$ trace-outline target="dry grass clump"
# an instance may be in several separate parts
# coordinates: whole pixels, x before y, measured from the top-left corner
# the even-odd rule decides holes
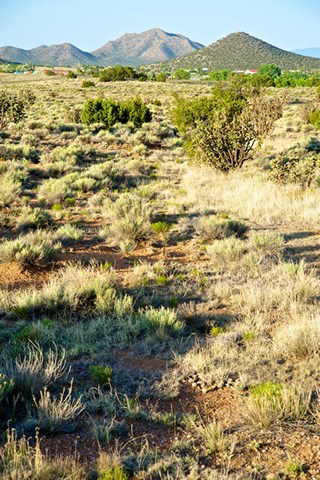
[[[62,431],[70,431],[74,426],[74,419],[83,412],[86,406],[82,403],[81,396],[76,399],[71,398],[73,385],[71,384],[67,392],[63,389],[58,398],[50,394],[46,387],[40,392],[40,396],[38,401],[34,395],[33,398],[37,413],[37,417],[34,419],[34,423],[39,427],[41,431],[53,432]]]
[[[74,315],[87,316],[93,313],[106,313],[113,310],[116,304],[115,276],[112,270],[101,271],[98,267],[91,265],[86,267],[79,265],[74,265],[70,264],[52,276],[48,283],[39,289],[31,288],[17,293],[13,292],[2,298],[2,308],[7,310],[12,311],[21,316],[26,317],[37,314],[42,315],[50,313],[58,317],[65,318],[69,318]]]
[[[3,241],[0,245],[0,260],[3,262],[15,261],[19,263],[24,267],[37,265],[38,266],[43,266],[51,262],[60,248],[61,244],[56,241],[53,234],[38,229],[37,231],[28,233],[13,240],[9,240]]]
[[[249,235],[249,248],[251,248],[261,256],[263,257],[276,258],[274,259],[280,258],[283,252],[284,248],[284,238],[280,235],[271,231],[267,231],[259,232],[252,231]]]
[[[311,395],[307,393],[301,392],[291,386],[286,386],[281,384],[270,382],[264,382],[251,388],[249,397],[246,402],[245,416],[249,422],[256,426],[268,428],[270,425],[283,422],[300,420],[304,419],[310,410],[311,399]]]
[[[235,220],[220,218],[212,215],[205,217],[201,217],[198,221],[196,226],[196,230],[200,237],[205,240],[210,240],[221,239],[231,237],[241,237],[248,231],[249,227],[241,222]]]
[[[215,266],[222,268],[229,267],[239,262],[244,256],[247,251],[247,248],[245,243],[239,239],[233,237],[229,237],[218,241],[211,245],[207,247],[207,252],[211,260]]]
[[[299,322],[286,324],[277,330],[273,338],[273,343],[275,354],[282,357],[292,359],[293,361],[297,361],[316,355],[318,356],[320,352],[320,320],[317,316],[316,318],[307,319],[301,319]]]
[[[59,352],[56,346],[44,353],[41,347],[37,344],[31,342],[27,350],[27,355],[18,357],[15,361],[8,361],[5,368],[7,375],[13,379],[15,387],[19,392],[38,394],[42,388],[50,385],[68,373],[66,366],[66,355],[64,350]]]
[[[78,480],[87,480],[87,473],[84,467],[79,464],[74,458],[64,457],[66,458],[57,458],[53,460],[46,457],[41,451],[38,433],[36,435],[36,442],[34,447],[30,445],[30,441],[24,436],[18,439],[16,430],[8,428],[6,438],[6,443],[0,447],[0,471],[2,480],[27,480],[31,479],[38,480],[55,480],[59,479]]]
[[[6,206],[16,202],[17,198],[21,195],[22,189],[21,182],[13,177],[10,173],[6,173],[0,177],[0,206]]]

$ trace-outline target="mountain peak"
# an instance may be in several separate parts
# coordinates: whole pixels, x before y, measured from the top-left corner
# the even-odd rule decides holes
[[[219,40],[198,52],[195,52],[170,61],[169,64],[172,68],[191,68],[200,67],[212,70],[226,69],[237,70],[257,69],[262,65],[273,63],[285,70],[292,69],[311,69],[320,68],[320,61],[283,50],[251,35],[244,32],[234,32]]]
[[[168,60],[203,48],[203,45],[192,41],[183,35],[168,33],[159,28],[154,28],[141,33],[127,33],[114,41],[110,41],[92,53],[97,57],[100,64],[112,65],[119,63],[132,66],[136,66],[141,64],[156,63]]]

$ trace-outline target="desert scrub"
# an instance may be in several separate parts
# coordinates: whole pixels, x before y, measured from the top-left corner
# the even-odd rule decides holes
[[[12,177],[13,176],[9,173],[0,176],[0,206],[6,206],[16,202],[20,195],[22,191],[22,186],[20,181]]]
[[[196,230],[199,236],[204,240],[210,240],[221,239],[229,237],[236,237],[240,238],[249,230],[248,226],[238,221],[229,219],[224,219],[211,215],[206,217],[201,217],[198,221],[196,226]]]
[[[19,263],[24,267],[28,267],[36,265],[39,266],[43,266],[51,262],[59,250],[61,245],[55,240],[53,235],[42,230],[38,230],[34,232],[31,232],[14,240],[9,240],[3,241],[0,245],[0,260],[3,262],[15,261]]]
[[[116,308],[119,302],[116,295],[115,284],[115,277],[114,273],[111,269],[104,271],[93,265],[85,266],[71,264],[62,269],[51,277],[51,279],[39,289],[33,288],[27,289],[21,292],[16,296],[13,291],[9,297],[3,300],[4,304],[0,307],[6,308],[18,315],[24,317],[28,317],[37,314],[51,314],[55,317],[67,319],[75,315],[82,317],[87,317],[94,313],[99,314],[110,312]]]
[[[41,208],[37,207],[32,208],[31,206],[26,206],[21,208],[18,215],[17,222],[16,220],[17,227],[24,231],[27,230],[45,228],[53,225],[54,223],[53,219],[50,213]]]
[[[186,147],[188,154],[195,162],[209,165],[217,170],[225,172],[239,168],[252,157],[254,150],[262,139],[272,130],[274,122],[282,116],[282,100],[278,97],[273,98],[263,95],[262,91],[253,93],[250,89],[231,83],[225,85],[221,82],[216,84],[212,90],[211,97],[204,97],[190,100],[176,97],[175,106],[171,112],[171,120],[187,138]]]
[[[210,259],[217,268],[228,268],[228,266],[231,266],[240,261],[244,256],[247,251],[247,247],[244,241],[233,237],[225,238],[226,239],[219,240],[212,245],[207,246],[207,252],[210,258]]]
[[[47,205],[51,205],[56,204],[62,202],[66,198],[72,196],[73,191],[70,180],[69,178],[62,177],[57,179],[51,178],[44,180],[38,189],[38,199],[42,202]]]
[[[62,242],[63,245],[68,244],[82,240],[84,236],[84,231],[74,225],[70,224],[65,224],[60,227],[56,230],[54,234],[55,238]]]
[[[12,378],[9,378],[5,375],[1,373],[0,374],[0,404],[9,396],[12,391],[14,387],[14,382]]]
[[[72,393],[73,383],[71,382],[69,389],[66,391],[64,387],[58,398],[50,394],[46,387],[40,392],[39,400],[33,395],[33,400],[37,413],[36,418],[29,420],[29,427],[31,423],[40,428],[40,431],[50,432],[67,431],[74,430],[75,425],[74,422],[76,417],[81,414],[85,408],[85,406],[82,402],[81,396],[76,399],[72,399]]]
[[[291,358],[295,361],[310,357],[316,355],[317,357],[320,353],[320,318],[303,319],[300,322],[288,324],[278,329],[275,333],[273,339],[273,346],[276,355],[286,358]]]
[[[111,383],[112,369],[111,367],[105,366],[91,365],[89,369],[89,371],[91,378],[98,386],[102,386]]]
[[[151,222],[152,210],[150,204],[144,200],[133,194],[128,193],[124,193],[114,202],[110,200],[106,201],[103,207],[103,212],[110,221],[111,222],[107,229],[107,236],[116,245],[128,244],[133,246],[138,242],[144,239],[149,235],[151,228]]]
[[[151,307],[143,311],[141,310],[139,314],[139,322],[142,327],[142,331],[145,331],[147,335],[161,339],[165,339],[171,336],[175,336],[183,333],[185,326],[184,322],[177,317],[177,313],[173,310],[168,308],[162,307],[158,309]]]
[[[288,152],[277,157],[270,162],[270,167],[269,174],[271,179],[275,182],[281,184],[297,184],[304,188],[313,187],[318,187],[320,183],[320,155],[312,152],[302,151],[295,149],[288,150]]]
[[[294,421],[304,419],[309,411],[311,400],[311,394],[300,392],[292,386],[287,386],[282,384],[270,382],[264,382],[251,387],[249,396],[246,403],[246,407],[245,416],[249,422],[257,426],[261,426],[266,428],[275,423],[281,423],[287,421]]]
[[[142,100],[138,97],[120,102],[109,99],[89,99],[87,100],[81,113],[81,119],[84,124],[89,125],[93,123],[100,123],[104,124],[105,128],[109,129],[117,123],[124,123],[133,122],[135,126],[140,126],[146,122],[150,122],[152,117],[150,110]]]
[[[6,374],[13,379],[15,390],[22,393],[31,393],[37,395],[44,387],[52,384],[62,377],[66,376],[68,372],[66,364],[65,350],[58,350],[56,346],[49,348],[46,352],[36,343],[30,342],[27,348],[27,352],[24,356],[20,356],[13,360],[11,359],[6,362],[5,367]]]
[[[264,231],[260,232],[252,231],[249,235],[249,241],[248,245],[250,250],[254,250],[260,256],[269,258],[280,259],[284,249],[285,242],[284,237],[280,235],[271,231]]]
[[[65,148],[63,147],[57,147],[50,152],[49,154],[42,156],[41,161],[44,165],[44,166],[50,173],[54,174],[56,173],[61,174],[74,169],[75,166],[80,164],[85,159],[85,154],[82,148],[78,145],[72,144]]]

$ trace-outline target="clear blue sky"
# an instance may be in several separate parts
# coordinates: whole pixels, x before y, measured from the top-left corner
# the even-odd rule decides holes
[[[155,0],[0,0],[0,46],[11,45],[21,48],[29,49],[44,44],[48,45],[69,42],[86,51],[92,51],[100,47],[109,40],[113,40],[128,32],[138,33],[157,27],[171,33],[180,33],[194,40],[207,45],[233,32],[243,31],[286,50],[310,47],[320,47],[320,0]]]

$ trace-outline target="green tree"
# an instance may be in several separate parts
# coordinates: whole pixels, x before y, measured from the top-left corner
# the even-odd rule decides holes
[[[281,69],[277,66],[274,64],[265,64],[267,65],[262,65],[258,70],[257,74],[260,75],[266,75],[272,78],[275,78],[280,76],[281,74]]]
[[[216,169],[224,172],[241,167],[245,161],[250,159],[255,148],[261,140],[272,128],[275,120],[282,115],[282,103],[280,99],[264,96],[262,92],[249,86],[229,85],[218,84],[214,87],[211,97],[192,100],[176,98],[176,104],[171,114],[171,118],[185,137],[185,146],[189,155],[195,162],[208,164]]]
[[[132,68],[127,66],[115,65],[117,66],[109,67],[100,72],[99,80],[102,82],[117,81],[124,81],[127,79],[131,79],[138,78],[137,72]]]
[[[176,80],[189,80],[191,76],[190,72],[186,70],[182,69],[177,69],[173,74],[173,78]]]
[[[231,70],[230,69],[226,69],[224,70],[216,70],[209,72],[209,79],[215,81],[225,81],[229,79],[232,75],[233,74]]]
[[[87,99],[87,100],[81,113],[81,120],[83,123],[88,125],[94,123],[103,123],[107,129],[111,128],[115,123],[123,123],[132,122],[137,126],[141,126],[142,123],[149,122],[151,121],[152,116],[150,111],[146,104],[138,97],[122,102],[117,102],[111,99]]]

